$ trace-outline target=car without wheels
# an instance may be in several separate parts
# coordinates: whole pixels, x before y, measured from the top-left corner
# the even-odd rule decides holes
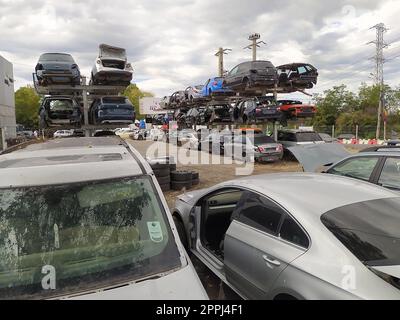
[[[107,97],[102,97],[93,101],[93,102],[89,110],[89,122],[94,125],[101,124],[132,124],[135,122],[136,116],[134,108],[132,104],[127,97],[119,96],[109,96]]]
[[[201,93],[204,86],[202,85],[195,85],[197,86],[192,86],[188,87],[185,91],[185,98],[187,102],[192,103],[204,97],[202,95]]]
[[[310,89],[314,87],[317,83],[318,77],[318,70],[313,66],[309,64],[305,63],[294,63],[278,66],[277,68],[279,80],[279,87],[284,88],[292,88],[294,92],[297,89]]]
[[[186,193],[178,197],[173,213],[182,241],[189,251],[208,267],[224,283],[245,299],[297,300],[400,299],[400,252],[397,247],[400,236],[400,196],[388,190],[357,180],[320,174],[282,173],[269,175],[253,176],[226,182],[210,188]],[[357,276],[357,286],[343,286],[343,273],[350,267]]]
[[[81,107],[77,101],[73,98],[65,96],[50,96],[44,98],[41,103],[39,110],[40,126],[43,129],[49,127],[55,127],[65,125],[80,126],[82,121],[82,114]]]
[[[317,111],[316,107],[314,105],[304,104],[300,101],[290,100],[278,100],[277,102],[281,112],[283,113],[285,119],[309,118],[310,118],[314,117]]]
[[[127,86],[130,84],[133,77],[133,69],[131,64],[127,62],[127,57],[125,48],[120,48],[104,44],[99,45],[99,54],[96,60],[93,68],[91,74],[91,83],[94,85],[118,85]]]
[[[236,92],[240,92],[252,89],[273,88],[277,82],[278,79],[277,75],[277,71],[273,64],[269,61],[251,61],[242,63],[233,68],[226,76],[223,82],[223,86],[232,89]]]
[[[232,89],[227,88],[223,85],[224,81],[224,77],[215,77],[207,80],[201,91],[201,95],[202,97],[221,96],[229,96],[234,95],[234,91],[230,90]]]
[[[79,66],[78,66],[73,58],[70,54],[60,53],[45,53],[40,56],[37,64],[35,68],[36,77],[38,81],[39,85],[46,86],[52,84],[67,84],[78,85],[81,83]]]
[[[100,137],[96,138],[73,138],[33,145],[17,152],[0,156],[0,217],[1,223],[0,242],[1,263],[0,270],[0,299],[76,299],[80,300],[181,299],[208,299],[204,289],[180,241],[166,201],[150,166],[134,148],[117,137]]]

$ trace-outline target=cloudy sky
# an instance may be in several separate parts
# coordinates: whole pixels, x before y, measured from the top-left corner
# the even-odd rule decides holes
[[[400,26],[398,22],[400,14],[400,1],[396,0],[342,0],[332,1],[310,0],[222,0],[218,1],[204,0],[111,0],[72,0],[68,1],[44,0],[0,0],[0,54],[13,62],[17,88],[31,83],[32,72],[40,54],[44,52],[64,52],[71,53],[79,65],[83,74],[89,76],[100,42],[125,47],[135,70],[134,80],[140,88],[161,96],[194,84],[202,84],[217,73],[217,59],[214,55],[219,47],[229,48],[233,50],[225,59],[225,68],[230,69],[239,63],[251,59],[251,51],[242,49],[248,44],[248,35],[257,31],[267,44],[259,49],[258,58],[270,60],[276,65],[291,62],[308,62],[320,69],[320,82],[312,93],[317,93],[343,82],[355,90],[362,81],[372,83],[373,62],[367,59],[374,55],[374,46],[365,44],[375,38],[375,31],[368,28],[383,21],[390,30],[385,34],[386,41],[391,44],[385,53],[388,60],[385,66],[386,81],[393,86],[400,84],[398,69],[400,58]]]

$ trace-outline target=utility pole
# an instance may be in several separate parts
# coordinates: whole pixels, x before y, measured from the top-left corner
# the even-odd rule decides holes
[[[377,141],[380,137],[381,126],[383,109],[384,109],[384,75],[383,66],[385,62],[383,50],[389,46],[384,42],[384,34],[388,30],[383,23],[380,23],[370,28],[371,29],[376,29],[376,40],[368,43],[369,44],[375,44],[376,48],[376,53],[373,59],[375,62],[375,85],[379,87],[379,92],[380,96],[379,97],[378,117],[377,124],[376,137]]]
[[[218,52],[214,55],[217,56],[219,58],[218,61],[218,73],[219,77],[223,77],[224,73],[224,55],[228,54],[229,51],[232,51],[232,49],[227,49],[219,48]]]
[[[261,38],[260,34],[256,33],[249,36],[248,40],[252,42],[252,44],[244,48],[244,49],[248,49],[252,50],[253,61],[256,61],[257,59],[257,48],[261,47],[260,46],[260,44],[267,44],[263,41],[257,41]]]

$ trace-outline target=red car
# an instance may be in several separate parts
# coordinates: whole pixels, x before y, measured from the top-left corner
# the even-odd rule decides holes
[[[298,118],[307,118],[314,117],[317,111],[316,107],[314,105],[304,104],[303,103],[299,101],[289,100],[278,100],[277,102],[280,109],[280,111],[284,113],[287,119]]]

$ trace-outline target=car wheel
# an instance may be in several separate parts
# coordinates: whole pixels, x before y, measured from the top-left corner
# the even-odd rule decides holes
[[[171,184],[169,183],[165,184],[160,184],[160,187],[163,192],[166,192],[171,190]]]
[[[183,222],[178,217],[174,215],[173,218],[180,240],[185,249],[188,250],[189,248],[186,234]]]
[[[171,188],[176,191],[180,191],[184,189],[190,189],[192,186],[192,182],[191,180],[189,181],[171,181]]]
[[[171,180],[174,182],[191,182],[192,180],[192,172],[186,171],[175,171],[171,172]]]

